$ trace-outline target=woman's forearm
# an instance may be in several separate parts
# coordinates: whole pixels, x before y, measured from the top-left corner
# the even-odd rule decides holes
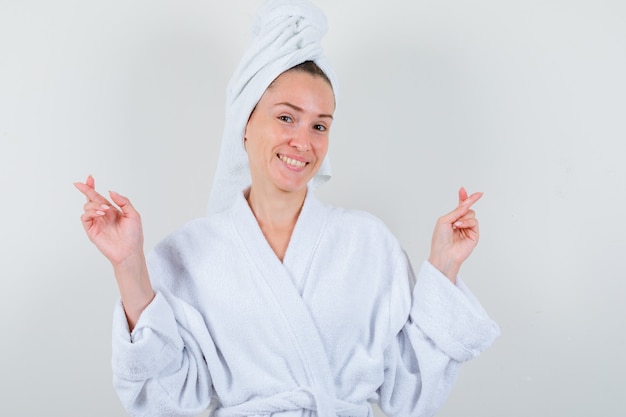
[[[126,314],[130,331],[133,330],[143,311],[155,297],[155,293],[151,285],[144,253],[141,253],[119,264],[113,266],[116,279],[119,289],[123,306]]]

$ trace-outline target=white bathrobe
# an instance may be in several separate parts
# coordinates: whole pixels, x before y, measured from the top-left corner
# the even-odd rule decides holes
[[[113,328],[113,357],[114,385],[125,407],[132,416],[193,416],[212,406],[217,417],[251,416],[294,417],[311,416],[372,417],[370,403],[377,403],[388,416],[432,416],[446,399],[462,362],[474,357],[491,344],[500,331],[460,279],[455,286],[426,261],[415,278],[408,260],[399,243],[381,221],[366,213],[335,208],[322,204],[309,191],[282,264],[270,248],[242,194],[230,209],[218,214],[192,221],[163,240],[147,259],[156,297],[143,313],[131,334],[120,303],[116,309]]]

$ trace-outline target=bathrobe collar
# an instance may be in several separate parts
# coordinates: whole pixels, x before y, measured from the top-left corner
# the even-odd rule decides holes
[[[274,295],[276,308],[280,308],[289,327],[285,332],[291,336],[294,351],[298,356],[307,380],[300,382],[301,386],[309,388],[313,395],[318,415],[323,416],[335,415],[335,396],[334,385],[328,357],[319,329],[307,305],[302,297],[302,292],[312,260],[328,219],[328,212],[309,189],[295,227],[283,263],[276,255],[265,238],[243,194],[238,195],[231,212],[233,225],[244,249],[259,271],[258,279],[262,279]]]
[[[308,189],[301,211],[299,215],[281,266],[287,269],[294,279],[294,283],[301,294],[316,249],[328,220],[328,210],[323,210],[324,206],[313,194],[312,190]],[[235,227],[239,230],[241,237],[246,240],[246,244],[275,267],[282,263],[281,262],[272,249],[264,236],[256,219],[245,198],[246,191],[238,196],[233,208],[236,215]]]

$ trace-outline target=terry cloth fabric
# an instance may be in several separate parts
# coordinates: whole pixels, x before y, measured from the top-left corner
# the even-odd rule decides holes
[[[145,309],[131,334],[121,302],[117,304],[113,328],[112,360],[115,390],[132,417],[166,416],[175,417],[196,416],[209,406],[217,408],[211,417],[374,417],[369,402],[376,402],[388,417],[432,417],[445,401],[464,362],[476,357],[496,339],[499,329],[459,277],[456,286],[427,261],[415,274],[398,240],[381,221],[368,213],[327,206],[308,192],[283,261],[276,258],[242,192],[228,210],[191,221],[159,243],[146,259],[156,297]]]
[[[327,30],[327,23],[323,12],[307,0],[269,0],[258,11],[253,28],[253,38],[233,76],[228,84],[225,125],[217,168],[210,197],[208,210],[209,214],[219,212],[231,206],[236,196],[251,183],[248,161],[244,146],[244,137],[246,124],[252,111],[271,82],[285,71],[305,61],[314,61],[330,80],[337,99],[336,76],[328,60],[324,55],[320,42]],[[318,172],[309,185],[314,188],[329,180],[331,175],[330,163],[327,156]]]

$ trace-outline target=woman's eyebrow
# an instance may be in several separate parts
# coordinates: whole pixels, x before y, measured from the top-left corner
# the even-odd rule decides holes
[[[279,102],[281,103],[276,103],[275,106],[279,106],[283,105],[291,108],[298,112],[304,112],[304,109],[291,103],[287,102]],[[333,119],[333,116],[330,114],[319,114],[318,117],[323,118],[328,118]]]

